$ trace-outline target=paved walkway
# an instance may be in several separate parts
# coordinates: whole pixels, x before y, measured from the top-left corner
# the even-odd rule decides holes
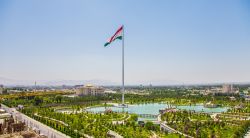
[[[160,125],[161,129],[164,129],[171,132],[176,133],[177,133],[184,136],[188,138],[193,138],[193,137],[183,133],[179,131],[172,128],[166,124],[165,123],[161,123]]]
[[[49,119],[57,122],[60,123],[65,126],[70,126],[68,124],[62,121],[54,119],[55,118],[52,118],[41,116],[37,114],[33,114],[36,116]],[[87,138],[93,138],[93,137],[87,134],[83,133],[82,134]],[[85,115],[86,119],[87,118],[89,117]],[[97,120],[95,119],[93,123]],[[88,123],[88,125],[89,125],[89,124]]]
[[[112,121],[112,124],[124,124],[126,120],[127,121],[131,116],[129,113],[127,119],[126,117],[126,113],[123,118],[125,119],[118,121]]]
[[[167,125],[165,121],[163,122],[161,119],[161,114],[159,114],[157,118],[157,121],[160,122],[160,128],[168,131],[169,132],[177,133],[189,138],[193,138],[193,137],[183,133],[179,131],[174,129]]]
[[[41,116],[36,113],[34,115],[39,117],[48,119],[59,123],[65,126],[70,126],[68,124],[62,121],[54,119],[55,118],[44,117],[46,116]]]
[[[246,134],[245,134],[244,138],[250,138],[250,128]]]
[[[159,136],[153,131],[150,132],[154,135],[150,136],[150,138],[159,138]]]
[[[157,118],[157,121],[161,122],[162,121],[161,118],[161,114],[159,114]]]
[[[5,105],[1,104],[2,108],[7,112],[13,115],[13,117],[19,121],[24,122],[29,128],[33,128],[32,129],[37,131],[37,132],[46,136],[49,138],[70,138],[70,137],[56,130],[51,128],[46,125],[42,124],[42,123],[35,120],[20,112],[16,111],[16,109],[14,108],[10,108]]]

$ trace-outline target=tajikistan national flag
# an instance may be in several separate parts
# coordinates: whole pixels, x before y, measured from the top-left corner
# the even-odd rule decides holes
[[[108,39],[108,40],[104,45],[104,47],[108,46],[109,44],[117,39],[122,40],[123,38],[122,39],[123,35],[122,37],[123,33],[123,27],[122,25],[110,39]]]

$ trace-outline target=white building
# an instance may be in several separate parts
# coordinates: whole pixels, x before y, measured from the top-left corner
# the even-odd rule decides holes
[[[95,96],[99,95],[103,95],[104,93],[104,88],[98,86],[94,86],[90,84],[89,84],[87,85],[86,85],[77,89],[76,91],[76,95],[80,96],[89,95]]]

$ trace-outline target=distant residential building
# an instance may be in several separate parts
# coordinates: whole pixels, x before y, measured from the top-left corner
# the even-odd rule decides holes
[[[250,100],[249,96],[248,98],[247,96],[245,99],[245,101],[249,102]]]
[[[90,84],[88,84],[88,85],[77,88],[76,93],[76,95],[80,96],[89,95],[96,96],[105,94],[104,93],[105,89],[101,87],[97,86],[94,86]]]
[[[7,93],[11,94],[23,92],[20,90],[7,90]]]
[[[244,95],[245,101],[249,102],[250,100],[250,96],[248,95]]]
[[[232,101],[235,101],[236,99],[236,98],[232,96],[228,98]]]
[[[225,84],[222,86],[222,92],[225,93],[229,93],[233,92],[233,85]]]
[[[116,93],[118,92],[110,89],[107,89],[103,92],[106,93]]]
[[[152,88],[154,86],[151,84],[149,84],[149,88]]]
[[[243,92],[244,94],[248,94],[248,90],[244,90]]]
[[[3,85],[0,85],[0,94],[3,94],[4,89]]]
[[[205,91],[204,95],[211,94],[217,94],[230,95],[234,94],[239,93],[239,89],[238,88],[234,88],[232,84],[225,84],[223,85],[221,86],[223,87],[213,87],[209,89],[205,90]]]
[[[140,88],[144,88],[144,87],[141,83],[139,87]]]
[[[204,95],[210,94],[214,94],[221,93],[221,88],[215,87],[211,87],[213,88],[207,89],[205,90]]]
[[[239,93],[239,89],[235,88],[234,88],[232,84],[226,84],[222,86],[222,93],[231,94]]]

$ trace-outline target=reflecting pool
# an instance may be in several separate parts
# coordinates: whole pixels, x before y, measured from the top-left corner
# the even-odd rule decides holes
[[[149,103],[147,104],[142,104],[128,105],[128,107],[127,108],[111,107],[106,107],[108,108],[112,110],[112,111],[119,112],[126,111],[124,112],[139,114],[150,114],[155,115],[159,114],[159,110],[167,108],[169,106],[165,103]],[[183,106],[174,106],[178,109],[185,110],[192,110],[197,112],[214,113],[226,112],[228,108],[229,107],[227,107],[207,108],[202,105],[194,105],[188,106],[190,105],[187,105]],[[107,109],[104,107],[94,107],[90,108],[85,109],[90,112],[97,113],[103,112]]]
[[[146,104],[138,104],[128,105],[128,107],[127,108],[123,108],[114,106],[110,107],[106,107],[102,106],[98,107],[91,107],[87,108],[84,110],[77,111],[77,112],[81,112],[86,111],[96,113],[100,113],[104,112],[107,108],[110,109],[115,112],[126,112],[131,113],[138,114],[139,116],[138,120],[155,120],[157,119],[155,115],[158,115],[160,109],[164,109],[168,107],[169,107],[169,105],[165,103],[148,103]],[[217,113],[226,112],[229,108],[227,107],[221,107],[211,108],[207,108],[200,104],[198,105],[194,105],[188,106],[190,105],[178,106],[173,106],[177,108],[177,109],[184,110],[191,110],[196,112],[213,113]],[[76,112],[71,109],[60,109],[56,111],[58,112],[65,113],[69,113]],[[144,115],[146,114],[149,115],[154,115],[150,117],[145,117],[139,115]]]

